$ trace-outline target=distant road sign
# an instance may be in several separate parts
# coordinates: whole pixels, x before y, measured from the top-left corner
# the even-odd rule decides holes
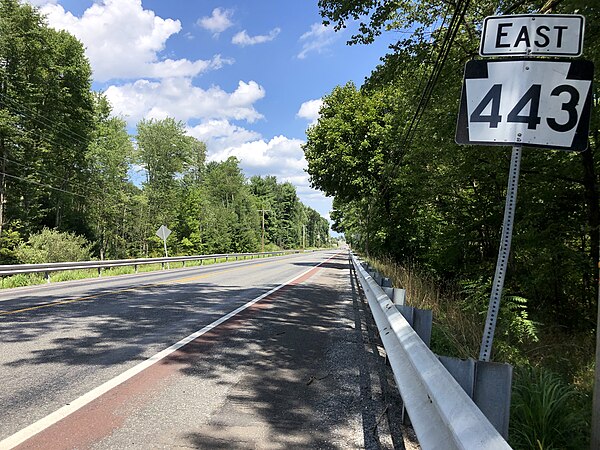
[[[532,146],[582,151],[587,148],[591,103],[591,85],[593,77],[593,65],[590,61],[580,60],[566,61],[545,59],[539,60],[522,58],[513,60],[476,60],[467,62],[456,135],[457,144],[466,144]]]
[[[484,20],[480,49],[480,55],[485,56],[507,55],[516,56],[533,55],[556,56],[578,56],[582,54],[585,19],[580,15],[555,15],[534,14],[526,15],[490,16]]]
[[[157,230],[156,235],[164,241],[166,241],[166,240],[171,233],[172,231],[165,226],[166,225],[161,225],[161,227]]]

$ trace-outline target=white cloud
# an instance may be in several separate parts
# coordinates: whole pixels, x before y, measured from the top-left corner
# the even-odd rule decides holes
[[[76,17],[58,4],[45,4],[40,11],[47,15],[49,23],[52,27],[69,31],[82,41],[94,72],[94,78],[98,81],[106,81],[112,79],[129,79],[145,77],[155,78],[181,76],[193,77],[207,70],[220,68],[224,63],[231,63],[231,60],[223,59],[218,55],[209,60],[198,60],[192,61],[185,59],[174,60],[170,59],[161,60],[158,55],[164,48],[169,37],[181,31],[181,24],[179,20],[159,18],[153,11],[144,9],[140,0],[103,0],[95,3],[86,10],[81,17]]]
[[[310,30],[302,35],[299,40],[302,44],[302,51],[296,56],[300,59],[304,59],[310,52],[322,53],[332,44],[338,39],[338,35],[335,32],[333,27],[326,27],[320,23],[315,23],[311,25]]]
[[[135,125],[141,118],[163,118],[169,116],[185,122],[191,119],[227,119],[244,120],[251,123],[263,117],[254,107],[254,103],[264,97],[265,93],[264,89],[254,81],[245,82],[239,81],[238,86],[233,92],[229,93],[217,86],[210,87],[206,90],[192,85],[190,78],[168,78],[160,81],[139,80],[119,86],[111,86],[104,92],[113,106],[114,114],[124,116],[130,125]]]
[[[305,102],[301,104],[300,108],[297,114],[298,117],[305,119],[311,122],[311,125],[316,123],[319,117],[319,113],[320,109],[323,104],[322,99],[318,99],[310,100]]]
[[[299,177],[305,177],[304,170],[306,166],[306,161],[301,146],[304,141],[297,139],[291,139],[284,136],[275,136],[270,141],[260,140],[246,142],[238,146],[226,148],[210,155],[210,159],[215,160],[224,160],[231,156],[237,157],[241,162],[241,166],[249,173],[260,175],[275,175],[282,181],[294,179],[297,181]]]
[[[245,30],[242,31],[234,35],[232,39],[232,43],[241,46],[247,46],[259,44],[271,41],[275,39],[279,34],[282,30],[279,28],[275,28],[266,35],[249,36]]]
[[[217,36],[222,32],[229,28],[233,25],[231,18],[233,14],[233,10],[220,8],[215,8],[212,12],[211,16],[207,16],[200,18],[197,22],[198,25],[207,30],[211,32],[216,36]]]
[[[188,134],[206,143],[209,153],[214,154],[231,147],[236,147],[250,141],[260,140],[261,134],[233,124],[225,119],[213,119],[201,123],[195,126],[188,128]]]
[[[48,4],[56,4],[58,0],[27,0],[27,3],[31,4],[33,6],[39,7],[44,6]]]

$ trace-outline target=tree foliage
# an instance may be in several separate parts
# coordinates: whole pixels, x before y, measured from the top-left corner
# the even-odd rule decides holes
[[[22,243],[17,250],[19,260],[30,264],[52,262],[60,262],[83,261],[90,260],[91,256],[91,247],[88,241],[84,237],[68,232],[61,232],[45,228],[38,233],[31,235],[26,243]]]
[[[328,221],[299,202],[294,185],[277,182],[275,177],[246,179],[237,159],[206,163],[206,145],[187,134],[184,124],[172,118],[143,120],[138,123],[136,137],[129,136],[124,119],[114,116],[105,95],[91,91],[91,70],[81,43],[67,32],[50,29],[36,8],[16,0],[0,0],[0,263],[37,262],[95,257],[109,259],[161,255],[164,247],[155,232],[162,224],[174,231],[168,240],[169,254],[186,254],[259,251],[262,234],[262,217],[258,209],[271,209],[265,216],[266,241],[267,245],[288,248],[301,246],[303,233],[308,236],[307,246],[328,243]],[[80,253],[70,252],[68,242],[81,249]],[[65,253],[59,254],[56,246],[63,247]],[[135,169],[146,179],[140,181]],[[256,190],[258,185],[265,185],[262,191]]]
[[[442,277],[461,283],[489,283],[493,273],[499,243],[510,154],[506,148],[455,145],[454,134],[464,64],[476,55],[484,16],[502,12],[525,13],[549,10],[550,1],[488,2],[471,3],[464,16],[456,13],[454,3],[431,1],[320,0],[319,4],[324,20],[339,29],[356,20],[362,23],[349,43],[369,43],[383,32],[396,32],[399,39],[359,89],[351,84],[335,88],[324,100],[318,123],[308,130],[305,148],[312,185],[334,196],[333,227],[355,245],[373,254],[389,254],[399,261],[417,263]],[[597,103],[593,108],[589,148],[582,154],[550,150],[524,149],[513,248],[506,284],[507,294],[529,299],[527,304],[536,320],[559,322],[570,329],[594,327],[600,219],[597,190],[599,110]],[[584,56],[600,64],[600,12],[592,3],[576,0],[551,2],[555,13],[579,13],[586,16]],[[447,55],[441,62],[441,50],[453,19],[461,24]],[[417,114],[426,87],[433,87],[425,109]],[[434,85],[431,76],[435,66],[441,69]]]

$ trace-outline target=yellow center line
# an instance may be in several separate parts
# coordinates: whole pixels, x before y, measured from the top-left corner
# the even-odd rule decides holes
[[[176,279],[163,282],[147,284],[133,287],[109,291],[104,292],[97,294],[65,300],[61,300],[38,305],[20,309],[0,312],[0,317],[40,309],[61,305],[78,302],[120,293],[141,289],[145,289],[159,286],[163,286],[178,283],[183,283],[200,279],[206,278],[212,275],[238,270],[246,267],[248,265],[243,265],[243,266],[220,270],[195,276]],[[250,265],[254,267],[265,265],[267,262]],[[275,261],[269,261],[268,263],[271,263]]]

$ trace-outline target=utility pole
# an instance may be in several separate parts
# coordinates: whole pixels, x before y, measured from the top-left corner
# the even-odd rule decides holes
[[[269,212],[272,210],[260,209],[257,211],[262,213],[262,226],[261,245],[261,252],[264,253],[264,245],[265,225],[265,212]]]
[[[303,245],[303,250],[305,249],[306,245],[306,225],[302,225],[303,229],[303,241],[302,239]]]

